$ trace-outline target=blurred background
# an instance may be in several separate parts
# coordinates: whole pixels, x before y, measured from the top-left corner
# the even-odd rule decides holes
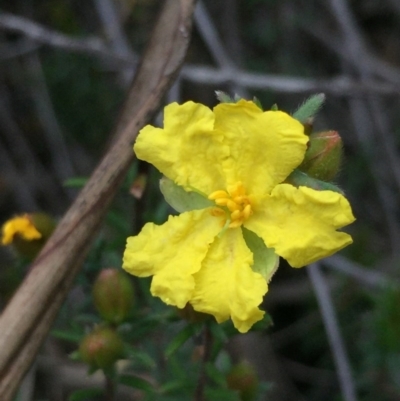
[[[260,379],[270,384],[262,400],[372,400],[400,400],[400,227],[398,206],[400,198],[400,0],[204,0],[198,2],[194,20],[193,39],[182,71],[164,102],[193,100],[212,106],[216,105],[215,89],[252,99],[255,95],[267,109],[276,103],[282,111],[293,112],[309,95],[324,92],[327,99],[315,122],[314,131],[336,129],[343,138],[345,154],[342,170],[336,181],[351,202],[357,221],[347,229],[355,243],[340,253],[308,269],[294,270],[283,262],[272,282],[264,305],[274,323],[267,331],[231,338],[228,348],[233,359],[245,357],[257,368]],[[111,142],[113,127],[162,2],[154,0],[2,0],[0,15],[0,223],[19,213],[43,211],[57,218],[61,217]],[[159,174],[147,165],[135,162],[95,242],[95,246],[58,320],[59,330],[68,330],[67,322],[87,308],[92,280],[102,267],[119,267],[126,236],[138,232],[146,221],[163,222],[170,211],[158,191]],[[48,342],[28,380],[29,400],[65,400],[70,389],[93,385],[94,376],[83,380],[66,356],[75,349],[67,342],[53,340]],[[26,272],[26,266],[16,261],[15,255],[3,246],[0,250],[0,306],[4,305]],[[144,399],[129,393],[125,399]],[[60,373],[54,377],[55,359]],[[159,115],[154,122],[161,125],[163,119]]]

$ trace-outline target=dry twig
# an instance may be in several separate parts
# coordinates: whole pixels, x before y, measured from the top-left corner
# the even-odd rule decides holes
[[[183,0],[168,0],[164,7],[129,93],[122,113],[116,128],[116,138],[113,145],[103,159],[87,184],[62,220],[54,233],[32,266],[30,272],[0,318],[0,399],[6,401],[11,399],[22,377],[32,362],[40,345],[44,339],[78,271],[98,227],[123,177],[133,158],[131,147],[139,129],[152,117],[159,106],[163,96],[175,77],[184,59],[190,36],[191,18],[195,1]]]
[[[328,339],[332,352],[338,375],[339,382],[344,400],[347,401],[356,401],[356,394],[349,361],[345,349],[343,340],[340,332],[339,327],[331,297],[328,285],[327,285],[318,265],[315,263],[307,268],[308,273],[314,290],[324,323]]]
[[[267,74],[253,73],[237,69],[225,51],[217,58],[217,50],[223,48],[217,36],[201,31],[203,38],[219,65],[219,69],[195,65],[188,65],[183,68],[182,77],[192,82],[205,83],[212,85],[219,85],[230,83],[250,89],[263,90],[271,90],[283,93],[299,93],[324,92],[337,96],[350,96],[367,93],[392,94],[398,94],[400,87],[400,74],[393,73],[385,77],[387,82],[378,81],[374,79],[367,80],[361,83],[347,76],[340,76],[329,79],[313,79],[301,77]],[[83,39],[74,38],[42,26],[30,20],[7,13],[1,13],[0,18],[0,29],[7,31],[19,33],[39,43],[58,48],[71,52],[89,55],[106,59],[116,64],[121,69],[136,65],[136,58],[133,54],[129,55],[125,53],[116,52],[108,47],[101,39],[96,37]],[[207,15],[198,12],[199,27],[206,20],[211,24]],[[376,66],[376,71],[382,71],[381,63]],[[217,45],[213,42],[218,39]],[[212,48],[208,45],[213,43]],[[394,80],[398,75],[399,79]]]

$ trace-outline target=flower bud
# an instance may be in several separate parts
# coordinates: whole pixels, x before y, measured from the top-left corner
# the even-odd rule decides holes
[[[108,268],[101,271],[96,280],[93,286],[92,294],[94,304],[101,317],[108,322],[115,324],[118,324],[125,320],[131,310],[134,300],[134,289],[131,280],[123,271],[112,268]]]
[[[116,331],[108,327],[99,327],[84,337],[79,346],[79,354],[82,360],[89,365],[90,368],[94,370],[99,369],[108,369],[112,367],[115,362],[123,356],[123,351],[124,347],[122,339]]]
[[[19,255],[33,261],[55,229],[56,224],[53,218],[44,213],[31,213],[17,216],[5,222],[2,228],[2,237],[1,241],[3,245],[12,245],[13,247]]]
[[[229,389],[235,390],[239,392],[240,399],[243,401],[252,401],[256,399],[259,381],[258,376],[253,366],[248,362],[244,360],[233,366],[226,378]]]
[[[335,177],[339,170],[343,151],[342,150],[342,140],[337,131],[323,131],[325,132],[314,133],[310,135],[309,145],[302,163],[299,167],[299,169],[311,177],[326,181],[330,181]]]

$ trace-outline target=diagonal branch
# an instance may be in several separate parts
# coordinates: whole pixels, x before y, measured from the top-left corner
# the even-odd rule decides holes
[[[315,263],[307,267],[307,271],[312,284],[322,317],[335,364],[337,370],[339,382],[342,391],[343,399],[346,401],[356,401],[357,398],[350,365],[343,340],[339,329],[339,325],[336,316],[329,289],[329,287],[326,282],[318,264]]]
[[[87,252],[95,233],[133,158],[132,145],[139,129],[152,117],[159,106],[162,98],[171,84],[183,62],[190,38],[191,21],[195,0],[167,0],[153,32],[150,42],[128,95],[122,113],[115,130],[116,138],[113,144],[74,203],[59,224],[56,230],[32,266],[30,272],[0,318],[0,400],[5,401],[10,400],[18,385],[19,381],[30,365],[40,345],[43,341]]]
[[[400,86],[400,76],[395,69],[377,62],[374,68],[377,76],[380,71],[381,81],[373,78],[361,82],[342,75],[327,79],[317,79],[302,77],[255,73],[244,71],[236,67],[224,50],[223,57],[216,58],[216,51],[224,47],[218,37],[211,35],[215,28],[210,33],[205,30],[203,25],[207,22],[207,26],[211,24],[208,15],[204,13],[204,7],[199,7],[197,13],[198,27],[220,68],[215,68],[199,65],[186,65],[182,70],[182,77],[191,82],[214,85],[234,84],[248,89],[265,90],[271,90],[283,93],[302,93],[323,92],[338,96],[351,96],[369,93],[398,95]],[[69,52],[83,54],[106,59],[122,69],[136,66],[136,59],[135,54],[117,53],[97,37],[79,39],[61,33],[43,26],[28,19],[8,13],[0,13],[0,30],[18,33],[38,43],[62,49]],[[21,53],[32,51],[36,49],[27,47],[4,57],[16,56]],[[318,39],[322,40],[328,47],[332,47],[332,43],[328,42],[318,32]],[[333,51],[343,51],[339,45],[333,47]],[[306,30],[311,34],[316,32]],[[346,52],[346,58],[350,57]]]
[[[72,52],[90,54],[119,61],[131,65],[135,63],[134,59],[127,59],[125,55],[113,52],[109,48],[101,39],[96,37],[86,38],[74,38],[45,27],[26,18],[18,16],[5,12],[0,12],[0,29],[25,35],[36,42],[56,47]]]

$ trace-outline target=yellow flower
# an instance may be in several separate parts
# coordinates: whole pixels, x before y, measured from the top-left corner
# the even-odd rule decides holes
[[[14,236],[18,235],[24,239],[29,241],[32,240],[39,239],[43,236],[41,234],[34,225],[31,218],[28,214],[17,216],[5,222],[2,228],[2,245],[8,245],[12,243],[14,239]]]
[[[128,238],[122,266],[130,273],[140,277],[152,276],[151,293],[167,303],[182,308],[189,302],[196,311],[212,314],[219,323],[231,318],[239,332],[245,332],[265,314],[258,308],[268,288],[267,283],[276,271],[278,255],[284,258],[294,267],[300,267],[332,254],[353,242],[348,234],[336,230],[354,221],[349,203],[341,194],[330,191],[317,191],[304,186],[298,188],[281,182],[303,161],[308,139],[300,122],[280,111],[261,111],[253,102],[241,100],[237,103],[222,103],[211,110],[206,106],[190,102],[180,105],[173,103],[165,108],[164,129],[148,125],[142,129],[134,147],[137,157],[151,163],[167,177],[188,193],[203,196],[205,205],[169,218],[161,227],[148,222],[138,236]],[[265,268],[259,251],[270,260]]]
[[[27,260],[33,260],[40,251],[45,243],[52,233],[55,227],[55,222],[52,217],[44,213],[37,212],[30,214],[25,214],[14,217],[4,223],[2,229],[1,241],[2,245],[11,245],[16,254]]]

